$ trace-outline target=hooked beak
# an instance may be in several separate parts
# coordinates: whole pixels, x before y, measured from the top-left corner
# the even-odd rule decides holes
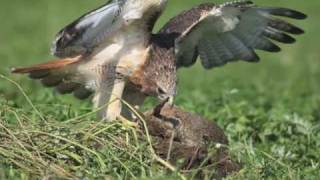
[[[171,97],[167,97],[162,103],[162,104],[167,105],[171,107],[175,106],[174,105],[174,96],[169,96]]]
[[[174,96],[170,96],[172,97],[168,97],[167,102],[168,104],[172,106],[174,102]]]

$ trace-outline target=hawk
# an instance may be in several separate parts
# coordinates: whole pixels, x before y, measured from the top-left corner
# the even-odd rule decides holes
[[[188,67],[196,63],[198,56],[205,70],[241,60],[248,62],[259,62],[259,57],[254,50],[261,50],[271,52],[277,52],[281,50],[273,41],[289,44],[294,43],[295,39],[290,35],[297,35],[305,33],[302,29],[280,18],[284,17],[296,19],[305,19],[306,15],[298,11],[286,8],[270,7],[260,7],[249,1],[237,1],[216,5],[212,3],[201,4],[179,14],[173,18],[157,33],[152,33],[155,24],[166,7],[167,0],[112,0],[103,6],[84,15],[60,31],[57,35],[52,48],[52,54],[59,59],[24,68],[13,68],[12,73],[27,74],[34,79],[40,79],[43,85],[54,88],[62,94],[71,93],[81,99],[85,99],[93,95],[94,106],[99,109],[99,116],[105,119],[113,120],[122,115],[128,116],[128,110],[122,107],[122,100],[126,101],[133,106],[140,106],[144,101],[146,96],[153,96],[163,100],[168,98],[172,99],[176,95],[177,79],[177,69],[184,67]]]

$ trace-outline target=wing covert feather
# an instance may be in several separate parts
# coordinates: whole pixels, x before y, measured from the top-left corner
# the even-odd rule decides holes
[[[181,15],[176,19],[171,21],[171,24],[179,24],[180,20],[182,25],[175,28],[166,26],[162,32],[174,32],[180,34],[176,37],[175,44],[176,59],[178,67],[187,67],[192,65],[197,61],[193,53],[198,53],[202,62],[204,68],[208,69],[235,61],[242,60],[249,62],[258,62],[259,58],[255,51],[257,49],[272,52],[278,52],[282,49],[272,41],[289,44],[294,43],[295,39],[288,34],[297,35],[304,33],[302,29],[281,19],[277,18],[277,16],[287,17],[295,19],[305,19],[306,15],[297,11],[285,8],[271,8],[259,7],[255,5],[250,1],[237,1],[215,6],[206,6],[206,9],[198,10],[198,16],[190,23],[188,16],[184,17]],[[186,31],[181,31],[184,19],[188,23],[189,27],[183,27]],[[176,32],[176,28],[180,31]]]
[[[81,55],[88,53],[108,36],[117,31],[120,27],[121,23],[118,22],[119,16],[121,12],[121,7],[124,0],[112,0],[106,4],[101,7],[86,14],[79,18],[75,21],[64,28],[57,34],[52,46],[51,50],[52,54],[56,56],[61,58],[70,57]]]

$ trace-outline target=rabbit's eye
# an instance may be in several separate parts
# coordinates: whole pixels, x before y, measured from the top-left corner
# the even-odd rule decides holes
[[[179,118],[173,117],[168,117],[170,118],[166,118],[165,120],[173,124],[174,128],[178,127],[180,125],[181,121]]]

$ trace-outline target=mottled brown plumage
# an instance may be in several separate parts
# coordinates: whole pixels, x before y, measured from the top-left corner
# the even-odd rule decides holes
[[[174,95],[176,94],[176,83],[177,79],[176,74],[176,65],[174,60],[175,56],[174,53],[174,49],[171,43],[173,39],[166,36],[161,37],[161,35],[152,35],[149,55],[145,63],[136,71],[133,74],[128,80],[139,88],[137,89],[141,89],[141,92],[147,95],[154,96],[164,96],[159,99],[164,99],[168,97],[167,94]]]
[[[175,34],[177,38],[178,37],[195,23],[197,23],[203,14],[205,14],[211,10],[216,5],[212,3],[204,3],[206,4],[201,4],[189,10],[183,12],[171,19],[163,26],[159,32],[161,34]]]

